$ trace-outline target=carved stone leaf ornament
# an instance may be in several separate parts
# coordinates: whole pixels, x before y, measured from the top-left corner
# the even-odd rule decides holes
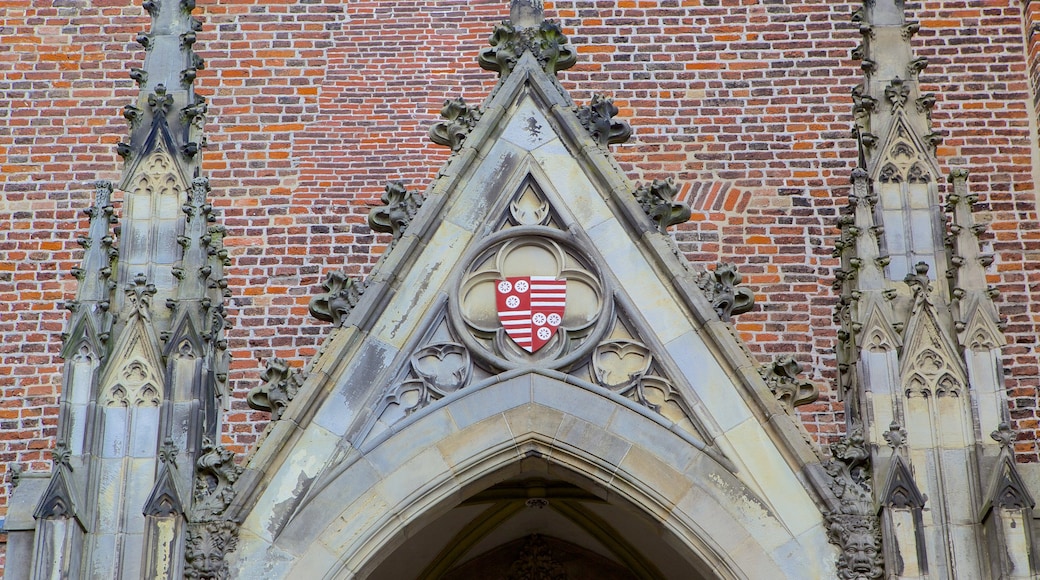
[[[392,234],[395,241],[399,239],[415,215],[422,203],[422,199],[419,193],[407,190],[402,182],[398,181],[387,182],[381,201],[387,207],[375,207],[370,211],[368,221],[370,226],[374,231]]]
[[[578,119],[598,144],[605,147],[609,144],[625,143],[633,132],[628,122],[619,120],[614,122],[613,117],[618,114],[618,109],[611,99],[595,94],[588,105],[579,107],[577,111]]]
[[[664,180],[654,180],[651,184],[638,186],[634,193],[642,208],[655,223],[659,232],[663,234],[667,232],[668,227],[689,221],[691,214],[691,210],[685,203],[673,201],[679,191],[672,178]]]
[[[599,277],[591,261],[570,244],[566,236],[557,230],[536,226],[521,226],[500,232],[482,245],[469,270],[463,277],[456,295],[451,319],[465,346],[479,358],[497,369],[514,368],[536,364],[558,369],[574,362],[593,347],[592,335],[604,332],[607,318],[602,315],[613,303],[604,292]],[[498,289],[501,282],[514,278],[543,279],[563,282],[566,305],[555,331],[539,349],[530,351],[517,343],[505,329],[498,307]]]
[[[261,375],[262,384],[250,390],[247,396],[247,404],[254,409],[271,412],[271,421],[279,420],[289,403],[296,395],[302,383],[299,371],[291,367],[285,359],[273,358],[268,361],[266,369]]]
[[[742,277],[733,265],[721,261],[713,271],[706,271],[700,274],[697,279],[697,284],[712,303],[714,308],[721,319],[726,322],[730,322],[733,316],[750,311],[754,305],[754,293],[749,289],[735,287],[742,282]]]
[[[577,61],[576,51],[567,44],[567,39],[558,24],[552,21],[542,20],[538,23],[517,22],[516,17],[496,25],[489,41],[491,47],[482,50],[478,58],[479,65],[484,69],[499,72],[501,76],[506,76],[511,72],[525,52],[530,52],[548,74],[553,75],[558,71],[572,67]]]
[[[796,407],[816,401],[818,397],[818,388],[810,381],[796,378],[803,368],[791,355],[782,355],[769,364],[760,367],[759,372],[770,389],[784,408],[789,412],[793,411]]]
[[[349,314],[359,301],[364,290],[364,285],[347,276],[344,272],[336,271],[330,271],[322,285],[324,292],[313,297],[308,304],[310,313],[316,318],[323,321],[332,322],[335,327],[341,327]]]
[[[446,120],[437,123],[431,127],[429,134],[431,141],[437,144],[447,146],[456,151],[460,149],[467,135],[475,126],[481,115],[479,107],[474,105],[467,105],[462,97],[454,99],[447,100],[440,112],[441,117]]]

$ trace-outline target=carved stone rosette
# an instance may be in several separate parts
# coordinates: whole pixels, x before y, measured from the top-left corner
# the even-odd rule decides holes
[[[600,274],[594,264],[564,232],[541,226],[517,226],[492,236],[478,249],[453,298],[450,318],[464,345],[477,359],[498,370],[531,366],[565,369],[587,355],[611,322],[612,298],[604,289]],[[558,331],[546,344],[534,353],[529,353],[515,343],[506,333],[496,311],[496,281],[512,276],[546,276],[559,280],[566,280],[566,305]]]

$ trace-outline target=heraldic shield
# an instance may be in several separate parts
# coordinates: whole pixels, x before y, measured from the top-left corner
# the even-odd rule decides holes
[[[530,276],[526,277],[509,277],[496,282],[496,301],[498,316],[506,332],[515,343],[529,353],[534,353],[547,343],[556,333],[563,320],[566,298],[567,281],[545,276]]]

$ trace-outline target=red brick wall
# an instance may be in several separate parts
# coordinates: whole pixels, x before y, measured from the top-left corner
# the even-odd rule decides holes
[[[477,67],[476,58],[494,23],[506,17],[505,0],[200,1],[196,12],[206,24],[195,48],[208,60],[196,88],[210,99],[209,142],[204,165],[228,231],[233,400],[224,442],[245,454],[266,425],[266,414],[248,410],[243,396],[257,382],[263,359],[280,356],[300,365],[313,354],[329,327],[308,316],[306,303],[331,268],[365,274],[388,242],[366,227],[367,207],[377,203],[385,180],[404,179],[410,188],[424,189],[448,154],[425,137],[444,99],[460,96],[480,103],[496,76]],[[738,317],[738,328],[758,356],[793,351],[821,386],[833,379],[833,247],[837,209],[843,205],[855,156],[849,90],[860,81],[859,65],[848,56],[860,37],[848,18],[857,0],[571,0],[548,3],[579,51],[579,65],[558,75],[579,103],[595,92],[612,95],[636,134],[613,151],[634,181],[675,175],[694,211],[694,220],[678,228],[681,247],[694,262],[735,261],[760,300],[755,311]],[[92,179],[117,179],[120,164],[113,147],[127,134],[119,109],[137,96],[125,70],[141,64],[144,55],[132,38],[149,23],[138,3],[122,0],[7,0],[0,12],[0,102],[12,112],[0,125],[4,194],[0,206],[0,476],[7,484],[11,466],[47,471],[55,432],[61,361],[57,356],[66,313],[60,305],[76,291],[69,272],[81,255],[74,237],[84,233]],[[991,280],[1003,291],[997,303],[1009,323],[1004,362],[1016,425],[1022,431],[1019,460],[1037,462],[1038,375],[1035,346],[1040,324],[1040,239],[1032,159],[1034,102],[1028,78],[1037,79],[1037,37],[1026,35],[1040,16],[1037,4],[1012,0],[937,0],[907,3],[923,27],[914,41],[917,54],[932,60],[921,79],[938,97],[933,120],[947,136],[938,152],[943,167],[958,159],[972,168],[971,187],[981,195],[979,212],[994,225],[983,241],[997,256]],[[802,409],[806,427],[826,442],[842,429],[842,409],[826,387],[818,403]],[[5,514],[8,485],[1,486],[0,515]]]

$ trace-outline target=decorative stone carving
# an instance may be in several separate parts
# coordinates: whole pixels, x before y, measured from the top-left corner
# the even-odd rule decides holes
[[[195,482],[193,494],[193,521],[209,521],[222,515],[233,500],[235,495],[233,485],[243,471],[234,461],[234,452],[205,439],[203,443],[201,456],[197,459]]]
[[[612,120],[618,113],[618,109],[613,103],[611,99],[595,94],[588,105],[582,106],[577,109],[577,117],[590,134],[601,146],[605,147],[609,144],[625,143],[633,132],[628,123],[620,120],[616,121]]]
[[[330,271],[321,287],[326,291],[311,298],[308,309],[313,317],[332,323],[336,328],[342,326],[349,314],[359,301],[364,290],[364,286],[340,271]]]
[[[511,224],[531,226],[536,225],[547,225],[551,217],[550,205],[529,186],[517,199],[511,202],[509,208]]]
[[[669,178],[665,180],[654,180],[651,184],[638,186],[634,194],[641,206],[657,226],[658,231],[662,234],[666,233],[668,227],[688,221],[691,216],[691,211],[685,203],[673,201],[678,193],[678,189],[673,179]]]
[[[234,463],[234,453],[204,438],[202,452],[197,462],[193,497],[194,501],[188,524],[185,552],[185,578],[223,580],[229,577],[225,556],[237,547],[238,524],[227,518],[226,513],[236,494],[233,485],[242,472],[242,468]]]
[[[905,105],[910,93],[910,86],[905,83],[901,78],[895,77],[885,89],[884,93],[886,98],[891,104],[894,109],[903,108]]]
[[[759,368],[759,372],[772,392],[785,410],[792,412],[796,407],[816,401],[819,394],[816,385],[807,380],[801,380],[796,377],[802,370],[801,364],[789,355],[778,356],[771,364],[766,364]]]
[[[736,267],[727,263],[719,262],[714,270],[701,273],[696,280],[697,284],[712,303],[719,317],[726,322],[731,321],[732,317],[749,311],[753,308],[755,299],[752,290],[745,288],[736,288],[742,281],[742,276],[737,272]]]
[[[562,368],[575,362],[591,350],[611,319],[603,315],[611,309],[612,298],[604,292],[597,269],[569,240],[567,235],[557,230],[538,226],[519,226],[502,231],[488,239],[477,252],[455,295],[451,319],[464,345],[479,359],[498,369],[535,365]],[[506,277],[539,276],[566,281],[566,301],[561,323],[555,332],[541,348],[532,353],[519,346],[506,333],[497,311],[496,294],[497,283]]]
[[[475,126],[481,115],[478,105],[467,105],[462,97],[446,101],[439,114],[446,120],[436,123],[430,130],[429,135],[432,142],[441,145],[448,146],[454,151],[459,150],[468,134]]]
[[[676,422],[690,418],[690,412],[685,402],[668,379],[658,375],[654,368],[652,352],[643,344],[632,340],[618,339],[603,342],[597,345],[593,352],[591,362],[593,377],[597,384],[646,407]]]
[[[368,223],[374,231],[392,234],[395,241],[401,237],[422,203],[421,195],[416,192],[408,191],[402,182],[398,181],[387,182],[381,201],[387,207],[377,207],[372,209],[369,214]]]
[[[478,58],[479,65],[484,69],[499,72],[501,76],[509,75],[524,52],[531,52],[546,73],[553,75],[558,71],[568,69],[576,63],[576,51],[567,44],[567,39],[558,24],[552,21],[543,20],[538,24],[529,26],[509,21],[496,25],[489,41],[492,47],[483,49]]]
[[[291,367],[285,359],[273,358],[268,361],[265,371],[261,375],[262,384],[250,390],[247,396],[247,403],[253,409],[270,412],[272,421],[279,420],[289,403],[296,395],[303,382],[299,370]]]
[[[537,533],[528,537],[518,557],[511,565],[506,580],[567,580],[568,576],[564,567],[554,560],[549,546]]]
[[[186,536],[184,577],[194,580],[225,580],[230,577],[225,557],[237,548],[238,538],[238,523],[226,520],[189,524]]]
[[[864,580],[881,578],[884,572],[882,556],[880,550],[880,534],[872,499],[869,455],[860,425],[853,425],[846,437],[831,445],[833,458],[824,463],[824,467],[831,479],[829,486],[837,504],[837,508],[826,514],[829,540],[842,550],[837,563],[838,577],[847,580]]]
[[[401,406],[405,414],[409,414],[468,385],[472,374],[472,362],[469,352],[463,345],[452,342],[431,343],[410,356],[409,363],[411,368],[410,377],[401,383],[390,398],[391,402]]]
[[[893,421],[890,425],[888,430],[882,435],[890,447],[897,449],[906,444],[907,431],[897,422]]]

